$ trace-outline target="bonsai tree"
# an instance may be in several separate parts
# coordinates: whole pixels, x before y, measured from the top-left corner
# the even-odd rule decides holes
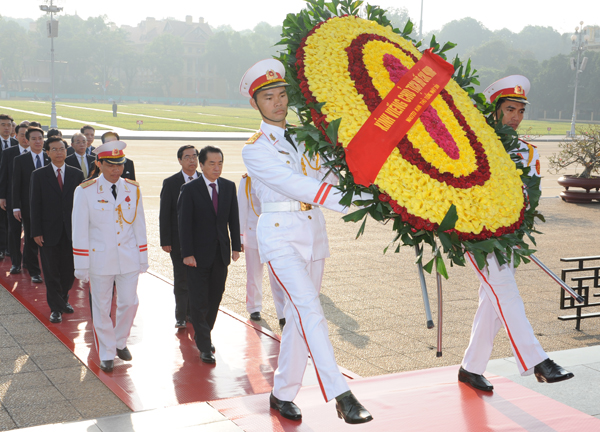
[[[591,178],[593,173],[600,173],[600,125],[589,125],[589,126],[578,128],[576,137],[570,139],[559,144],[560,152],[552,155],[549,159],[549,171],[554,174],[558,173],[571,165],[580,165],[584,167],[584,171],[573,176],[579,178]]]

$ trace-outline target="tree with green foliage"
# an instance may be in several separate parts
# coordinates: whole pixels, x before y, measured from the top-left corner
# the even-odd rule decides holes
[[[151,43],[146,48],[145,53],[148,58],[148,66],[152,68],[159,80],[158,84],[162,87],[167,97],[170,97],[170,90],[174,79],[180,76],[183,66],[183,58],[184,48],[182,38],[168,33],[165,33],[153,39]]]

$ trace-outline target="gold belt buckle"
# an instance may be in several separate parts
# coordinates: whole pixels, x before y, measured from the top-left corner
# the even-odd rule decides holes
[[[312,210],[313,206],[310,204],[302,202],[300,202],[301,211],[305,211]]]

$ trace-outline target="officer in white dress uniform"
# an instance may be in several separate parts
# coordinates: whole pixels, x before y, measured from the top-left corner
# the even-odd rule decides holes
[[[148,257],[145,219],[141,193],[138,182],[121,178],[125,156],[123,151],[127,144],[119,140],[103,144],[94,150],[97,156],[97,164],[102,173],[99,177],[84,182],[75,190],[72,220],[75,277],[85,282],[89,280],[92,297],[93,324],[96,346],[101,363],[100,368],[107,372],[112,371],[116,354],[123,360],[131,360],[132,356],[126,345],[138,306],[137,287],[139,274],[148,270]],[[116,288],[117,300],[116,323],[114,327],[110,316],[114,285]]]
[[[287,98],[284,67],[278,60],[268,59],[259,62],[248,70],[242,79],[239,89],[242,95],[251,98],[250,103],[263,117],[260,129],[245,145],[242,154],[253,187],[263,209],[256,229],[261,262],[267,263],[285,294],[286,298],[284,310],[286,325],[283,330],[278,365],[274,378],[274,387],[270,397],[270,406],[288,419],[301,420],[301,410],[292,402],[300,390],[308,356],[312,358],[321,390],[326,402],[336,398],[336,408],[339,417],[350,423],[362,423],[372,420],[372,416],[354,397],[336,363],[332,346],[328,336],[328,326],[319,299],[325,257],[330,256],[324,217],[318,205],[339,212],[347,212],[346,208],[340,204],[341,194],[331,183],[323,179],[324,170],[319,167],[317,159],[308,159],[304,144],[296,141],[286,130]],[[302,169],[307,163],[316,169]]]
[[[492,391],[494,387],[483,375],[493,348],[494,338],[501,327],[505,328],[521,375],[529,375],[534,373],[539,382],[556,382],[571,378],[573,374],[565,370],[548,358],[534,334],[533,330],[526,316],[523,302],[520,296],[514,276],[515,270],[512,262],[500,265],[494,254],[488,255],[487,264],[483,269],[479,269],[472,254],[467,254],[467,260],[475,270],[481,282],[479,290],[479,306],[475,316],[470,341],[459,371],[459,380],[481,390]],[[495,117],[516,130],[522,121],[528,100],[526,96],[530,88],[529,79],[519,75],[513,75],[497,81],[488,87],[484,92],[489,102],[496,104]],[[523,166],[530,167],[529,176],[540,176],[538,151],[532,145],[520,140],[521,147],[516,151],[523,161]]]
[[[257,321],[261,321],[262,299],[263,264],[260,260],[256,235],[258,219],[261,213],[261,205],[253,190],[251,178],[246,173],[240,182],[237,193],[240,224],[241,240],[245,256],[247,277],[246,292],[246,307],[251,319]],[[285,302],[283,290],[279,286],[270,268],[268,271],[271,289],[277,316],[281,328],[286,324],[283,310]]]

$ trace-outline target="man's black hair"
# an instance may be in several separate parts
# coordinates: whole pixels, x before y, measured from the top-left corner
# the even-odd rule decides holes
[[[204,164],[206,162],[208,153],[220,153],[222,158],[222,161],[224,161],[224,157],[223,153],[221,149],[217,147],[208,145],[201,149],[198,156],[200,164]]]
[[[42,136],[43,139],[44,135],[44,131],[41,128],[37,127],[32,127],[30,126],[27,130],[26,135],[26,139],[29,140],[30,138],[30,134],[33,132],[40,132]]]
[[[189,149],[194,149],[197,156],[198,156],[198,152],[194,145],[184,145],[179,148],[177,152],[177,157],[180,161],[182,159],[183,155],[184,152]]]

